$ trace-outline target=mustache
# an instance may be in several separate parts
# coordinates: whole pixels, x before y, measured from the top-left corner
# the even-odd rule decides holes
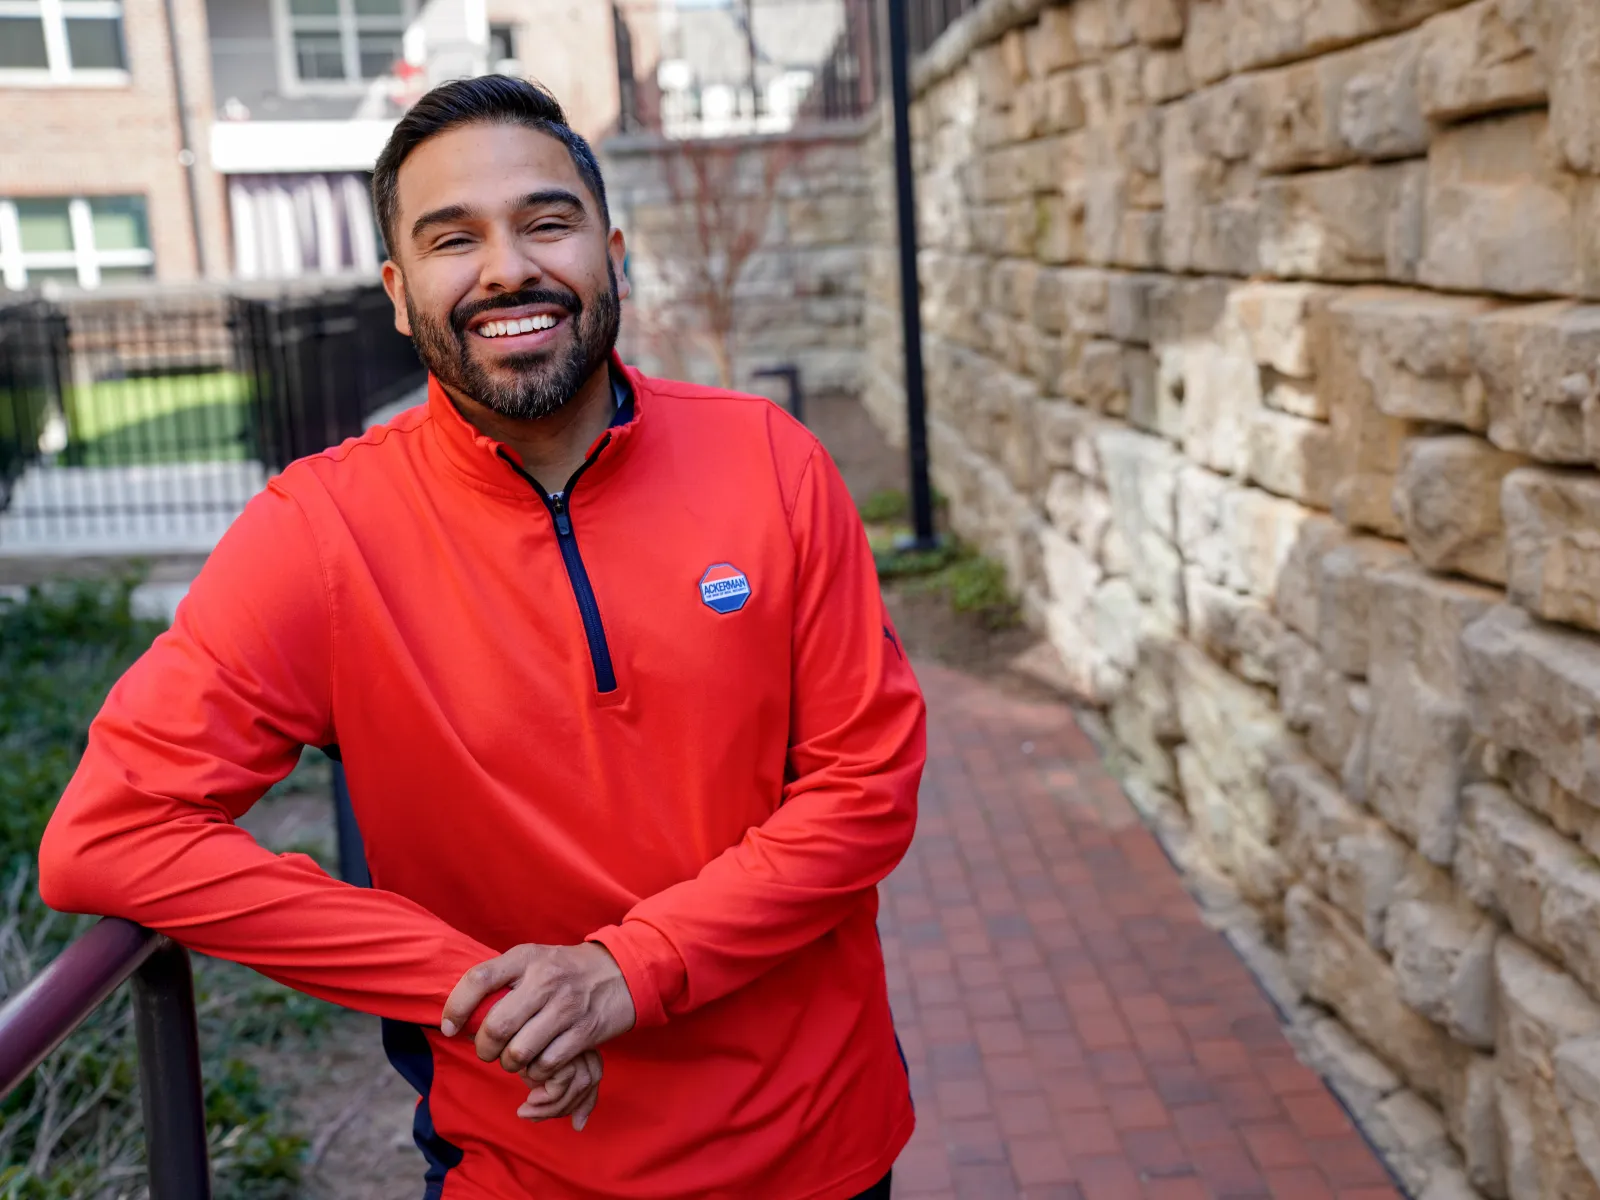
[[[451,315],[451,324],[457,335],[464,335],[468,324],[483,313],[534,305],[553,305],[564,309],[575,318],[583,311],[582,300],[574,293],[566,290],[540,287],[524,289],[515,293],[470,303],[457,308]]]

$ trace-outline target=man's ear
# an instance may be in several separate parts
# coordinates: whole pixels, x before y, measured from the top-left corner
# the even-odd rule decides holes
[[[406,302],[405,282],[402,270],[390,259],[385,261],[382,267],[382,283],[394,307],[395,328],[409,338],[412,334]]]
[[[627,250],[623,233],[620,229],[613,227],[610,232],[608,240],[608,249],[617,283],[619,300],[628,298],[631,293],[631,283],[626,272]]]

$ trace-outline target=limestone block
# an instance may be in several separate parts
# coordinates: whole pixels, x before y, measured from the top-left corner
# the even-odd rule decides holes
[[[1083,213],[1081,201],[1065,194],[1034,196],[1032,216],[1035,254],[1042,263],[1059,264],[1082,261],[1084,254],[1082,221]]]
[[[1352,1111],[1367,1112],[1375,1110],[1378,1102],[1402,1087],[1402,1082],[1392,1069],[1363,1045],[1337,1020],[1326,1016],[1314,1021],[1307,1033],[1302,1053],[1309,1065],[1327,1080],[1332,1088]]]
[[[1319,639],[1320,609],[1320,565],[1324,554],[1347,539],[1347,533],[1338,522],[1322,516],[1313,516],[1301,524],[1294,542],[1284,560],[1273,596],[1274,609],[1285,624],[1313,642]],[[1188,500],[1203,506],[1210,497],[1202,492],[1192,492],[1186,497],[1179,497],[1180,544],[1189,558],[1191,542],[1182,537],[1186,521],[1205,520],[1205,512],[1193,512],[1185,505]],[[1179,481],[1191,480],[1187,472]]]
[[[1504,1197],[1506,1192],[1497,1099],[1497,1063],[1488,1053],[1471,1056],[1461,1077],[1457,1093],[1447,1099],[1447,1115],[1452,1137],[1464,1156],[1468,1183],[1481,1192],[1494,1197]]]
[[[1539,35],[1527,0],[1479,0],[1430,19],[1420,29],[1421,57],[1416,79],[1418,96],[1424,116],[1435,121],[1453,121],[1497,111],[1531,107],[1546,98],[1545,73],[1538,56]]]
[[[1266,121],[1258,161],[1264,170],[1278,172],[1339,165],[1359,159],[1412,157],[1427,152],[1429,128],[1418,103],[1419,40],[1411,34],[1370,43],[1263,74]]]
[[[1374,688],[1383,689],[1400,676],[1408,675],[1446,700],[1459,704],[1464,703],[1467,681],[1466,661],[1461,642],[1465,629],[1499,601],[1499,594],[1491,589],[1435,575],[1404,561],[1373,576],[1369,623],[1371,632],[1369,672]]]
[[[1285,903],[1288,954],[1292,973],[1307,994],[1337,1013],[1353,1032],[1390,1063],[1426,1098],[1437,1099],[1444,1095],[1452,1076],[1459,1072],[1467,1051],[1452,1042],[1446,1032],[1410,1008],[1403,999],[1394,971],[1350,919],[1301,884],[1289,890]]]
[[[1096,436],[1096,449],[1111,498],[1114,523],[1129,554],[1129,574],[1140,596],[1156,614],[1176,629],[1183,621],[1182,561],[1177,549],[1176,497],[1182,457],[1160,439],[1126,429],[1107,429]]]
[[[1507,751],[1488,743],[1484,757],[1486,769],[1507,786],[1518,803],[1545,818],[1560,834],[1575,841],[1593,856],[1600,850],[1600,810],[1560,786],[1528,755],[1515,751]]]
[[[1271,667],[1281,706],[1289,727],[1305,736],[1307,749],[1329,772],[1342,773],[1360,734],[1369,701],[1365,688],[1327,666],[1317,648],[1298,634],[1286,630],[1277,645]],[[1191,598],[1191,622],[1194,604]]]
[[[1392,500],[1409,545],[1422,563],[1434,570],[1456,572],[1487,582],[1504,584],[1506,577],[1506,535],[1500,505],[1501,481],[1526,460],[1468,434],[1410,439],[1406,445]]]
[[[1490,439],[1499,447],[1557,463],[1591,463],[1600,453],[1600,306],[1582,306],[1558,302],[1507,309],[1484,316],[1474,323],[1472,339],[1474,363],[1483,383]]]
[[[1027,29],[1024,38],[1024,49],[1030,74],[1036,78],[1044,78],[1064,69],[1078,65],[1083,60],[1074,35],[1069,10],[1059,7],[1046,7],[1039,14],[1038,20]]]
[[[1276,909],[1292,879],[1290,868],[1279,853],[1262,840],[1226,788],[1211,777],[1198,753],[1190,745],[1181,745],[1175,754],[1186,807],[1196,836],[1211,863],[1226,873],[1246,900],[1271,912]]]
[[[1093,433],[1111,422],[1079,405],[1062,400],[1049,400],[1041,403],[1035,413],[1035,433],[1039,439],[1041,455],[1048,466],[1073,471],[1086,479],[1097,480],[1101,478],[1099,461],[1094,445]]]
[[[1557,626],[1541,625],[1517,608],[1501,607],[1491,610],[1466,629],[1463,640],[1468,670],[1468,708],[1474,732],[1500,745],[1531,754],[1558,784],[1595,805],[1600,801],[1600,643]]]
[[[1167,49],[1153,49],[1145,57],[1143,69],[1142,90],[1147,100],[1152,104],[1164,104],[1189,92],[1191,85],[1186,57],[1182,47]]]
[[[1161,281],[1160,275],[1116,272],[1107,279],[1106,334],[1118,341],[1144,346],[1151,342],[1150,306],[1152,295]]]
[[[1493,979],[1493,950],[1498,934],[1495,924],[1466,904],[1402,898],[1391,905],[1386,917],[1385,944],[1393,959],[1401,996],[1413,1009],[1449,1030],[1455,1039],[1486,1050],[1494,1048]]]
[[[1228,0],[1192,0],[1188,7],[1186,35],[1183,43],[1186,71],[1196,88],[1213,83],[1229,74],[1231,68],[1228,38],[1231,15],[1228,10]]]
[[[1259,267],[1264,272],[1284,279],[1316,279],[1344,282],[1414,280],[1422,244],[1425,167],[1418,163],[1360,165],[1265,179],[1261,184]]]
[[[1550,1197],[1562,1200],[1596,1200],[1600,1191],[1579,1156],[1555,1086],[1557,1048],[1600,1031],[1600,1010],[1571,978],[1513,937],[1502,937],[1495,950],[1501,1114],[1509,1194],[1516,1200]]]
[[[1180,723],[1188,749],[1220,795],[1220,799],[1239,827],[1265,846],[1276,843],[1282,818],[1265,785],[1268,768],[1290,755],[1291,738],[1269,695],[1237,679],[1192,646],[1179,645],[1174,652],[1174,688],[1177,698]]]
[[[1455,855],[1459,818],[1459,802],[1469,748],[1469,724],[1460,706],[1422,685],[1411,673],[1398,673],[1372,692],[1372,717],[1365,748],[1365,800],[1430,862],[1449,865]]]
[[[1332,514],[1351,528],[1397,538],[1403,537],[1403,529],[1392,504],[1393,488],[1403,460],[1405,441],[1418,430],[1417,424],[1391,417],[1377,409],[1371,389],[1341,370],[1318,379],[1330,397],[1330,420],[1337,461],[1337,480],[1332,490]],[[1335,380],[1349,383],[1343,388]]]
[[[1327,424],[1263,408],[1252,415],[1249,436],[1249,479],[1269,491],[1312,507],[1325,509],[1330,506],[1335,481],[1336,453],[1332,431]]]
[[[1381,946],[1388,909],[1404,870],[1405,848],[1375,821],[1345,798],[1332,778],[1315,765],[1293,762],[1274,767],[1268,774],[1269,791],[1285,815],[1286,829],[1281,853],[1305,885],[1326,896],[1361,928],[1373,947]]]
[[[1568,165],[1579,171],[1600,172],[1600,79],[1596,78],[1594,63],[1600,59],[1600,13],[1593,5],[1562,3],[1557,0],[1536,0],[1534,6],[1540,31],[1540,40],[1548,69],[1551,119],[1554,139]]]
[[[1073,540],[1103,566],[1103,546],[1111,525],[1112,514],[1110,498],[1104,488],[1069,471],[1058,471],[1052,474],[1046,493],[1045,510],[1050,522],[1057,530]]]
[[[1473,320],[1496,308],[1492,301],[1471,297],[1455,297],[1391,288],[1359,288],[1341,295],[1331,304],[1322,325],[1323,337],[1319,345],[1342,387],[1366,386],[1378,411],[1392,417],[1447,424],[1482,432],[1486,425],[1482,384],[1474,377]]]
[[[1600,1034],[1588,1034],[1562,1043],[1555,1049],[1556,1093],[1571,1132],[1577,1155],[1593,1177],[1600,1178]]]
[[[1185,5],[1179,0],[1132,0],[1128,7],[1128,21],[1135,35],[1141,43],[1158,46],[1173,45],[1182,41],[1185,27]]]
[[[1082,128],[1085,124],[1086,114],[1077,76],[1073,72],[1063,71],[1044,78],[1041,84],[1042,113],[1040,119],[1041,131],[1047,133],[1068,133]]]
[[[1319,615],[1317,625],[1319,647],[1330,666],[1356,678],[1366,678],[1370,657],[1370,615],[1378,574],[1408,559],[1404,546],[1381,539],[1358,537],[1331,547],[1323,554],[1317,567]]]
[[[1413,27],[1431,15],[1454,6],[1461,0],[1397,0],[1380,4],[1331,2],[1327,0],[1237,0],[1227,6],[1227,20],[1220,32],[1228,47],[1231,70],[1245,70],[1307,57]]]
[[[1497,292],[1512,295],[1586,295],[1596,284],[1592,249],[1593,181],[1565,173],[1556,165],[1547,116],[1539,110],[1446,127],[1431,142],[1427,169],[1425,250],[1418,277],[1426,285],[1448,290]]]
[[[1337,290],[1313,284],[1253,282],[1233,289],[1228,296],[1229,315],[1242,329],[1255,361],[1283,376],[1299,380],[1310,379],[1315,371],[1312,347],[1311,324],[1314,316],[1328,302],[1341,294]]]
[[[1512,472],[1505,480],[1501,494],[1509,551],[1509,591],[1512,601],[1549,620],[1600,630],[1600,479],[1591,474],[1528,468]]]
[[[1297,504],[1254,489],[1230,484],[1198,468],[1184,468],[1179,477],[1178,540],[1184,559],[1199,568],[1210,582],[1265,600],[1278,596],[1280,576],[1300,537],[1301,528],[1314,514]]]
[[[1217,661],[1247,681],[1273,687],[1277,684],[1277,653],[1283,627],[1264,602],[1208,583],[1198,570],[1191,568],[1185,573],[1183,594],[1189,639]]]
[[[1463,844],[1457,870],[1471,894],[1487,893],[1520,937],[1558,956],[1576,977],[1592,988],[1600,978],[1600,934],[1595,923],[1600,914],[1600,870],[1587,855],[1509,797],[1503,790],[1487,784],[1468,788]]]
[[[1447,1124],[1439,1110],[1410,1090],[1401,1090],[1381,1101],[1373,1112],[1364,1116],[1363,1127],[1384,1159],[1412,1195],[1421,1198],[1426,1192],[1437,1199],[1450,1178],[1460,1178],[1460,1157],[1450,1144]],[[1462,1200],[1462,1194],[1457,1192],[1452,1200]],[[1433,1186],[1436,1177],[1440,1187]]]
[[[1176,764],[1172,750],[1182,737],[1172,686],[1172,662],[1170,646],[1158,641],[1147,641],[1140,648],[1137,664],[1129,676],[1126,687],[1110,706],[1109,719],[1114,736],[1137,764],[1136,775],[1163,791],[1176,792],[1178,785]]]
[[[1163,107],[1160,157],[1163,215],[1162,266],[1171,271],[1213,272],[1243,276],[1255,273],[1259,239],[1255,190],[1257,172],[1250,160],[1255,148],[1260,117],[1258,88],[1253,81],[1233,79]]]
[[[1063,326],[1065,330],[1082,338],[1105,338],[1111,336],[1109,310],[1112,273],[1094,268],[1071,268],[1058,273],[1063,311]]]

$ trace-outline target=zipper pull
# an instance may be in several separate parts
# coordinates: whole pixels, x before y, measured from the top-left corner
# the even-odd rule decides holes
[[[551,496],[551,508],[558,534],[564,537],[571,536],[572,529],[567,509],[566,493],[556,493]]]

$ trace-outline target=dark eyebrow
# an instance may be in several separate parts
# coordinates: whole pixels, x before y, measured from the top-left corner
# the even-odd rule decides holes
[[[562,188],[551,188],[531,192],[522,197],[518,204],[518,210],[543,207],[565,209],[576,214],[586,214],[586,209],[580,197],[572,191]],[[469,205],[455,204],[432,210],[419,216],[411,228],[411,237],[416,240],[431,227],[471,220],[477,217],[479,210]]]

